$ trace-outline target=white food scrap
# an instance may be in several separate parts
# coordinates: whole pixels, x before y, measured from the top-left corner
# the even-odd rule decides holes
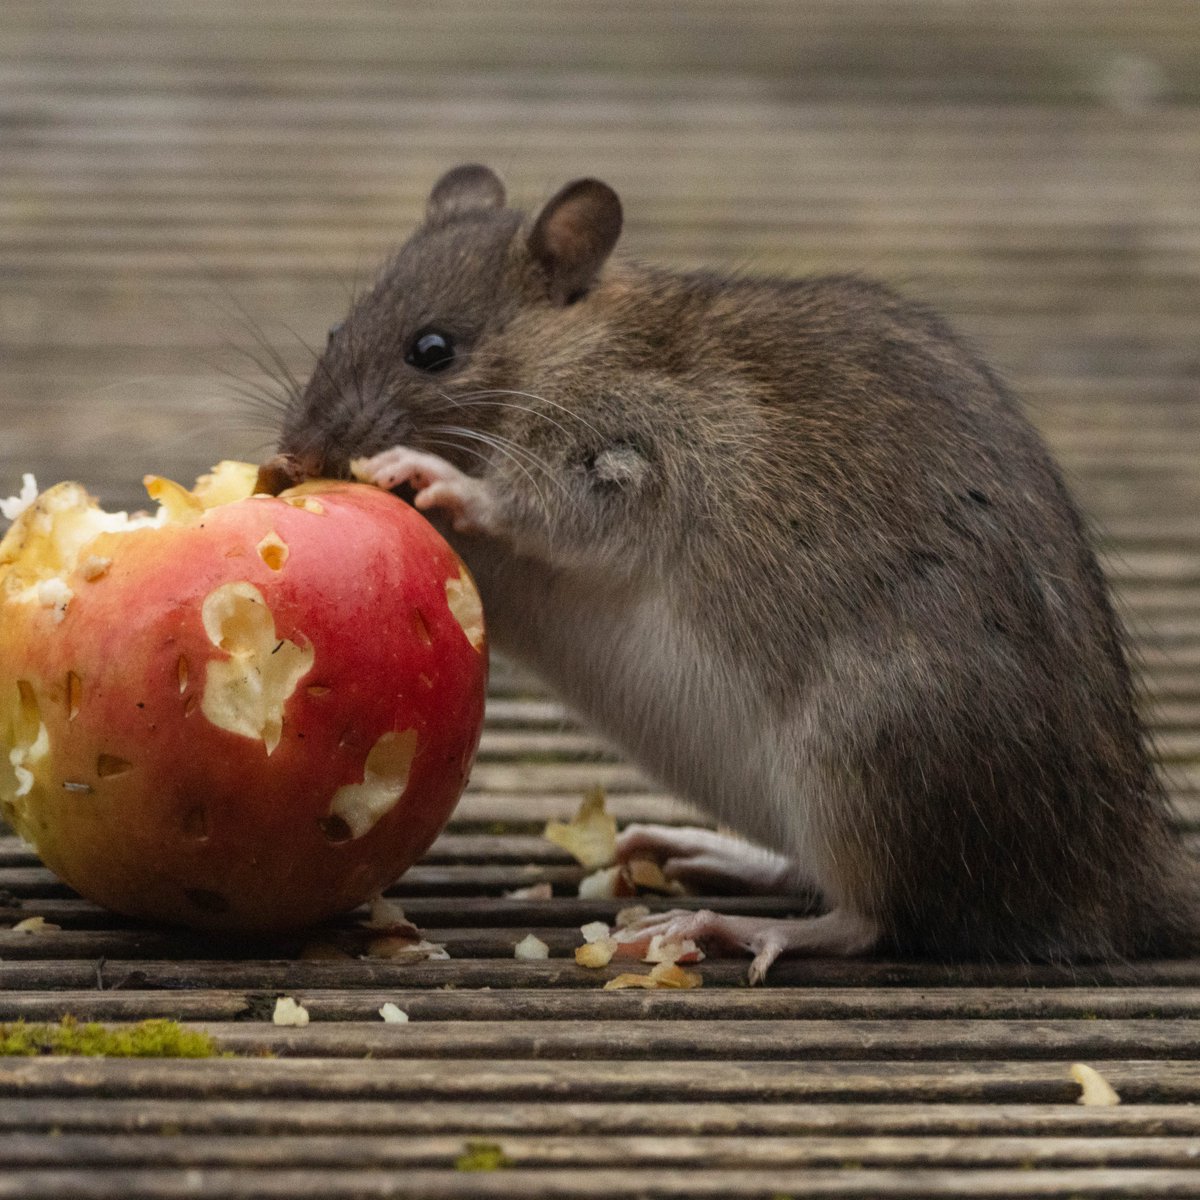
[[[549,958],[549,948],[547,944],[531,933],[514,946],[514,958],[528,960],[541,960]]]
[[[406,926],[411,929],[414,936],[418,936],[416,928],[409,922],[403,909],[395,902],[386,898],[381,894],[376,894],[369,902],[370,909],[368,918],[358,923],[364,928],[397,932],[397,926]]]
[[[590,870],[606,867],[613,862],[616,852],[616,819],[605,809],[605,792],[601,789],[593,789],[584,799],[575,817],[568,823],[553,821],[547,822],[543,837],[569,852],[582,865]]]
[[[596,871],[582,879],[578,886],[578,897],[585,899],[608,899],[632,896],[636,893],[623,866],[610,866]]]
[[[309,1012],[291,997],[281,997],[277,999],[272,1018],[273,1024],[281,1026],[305,1027],[309,1022]]]
[[[1075,1062],[1070,1069],[1071,1076],[1081,1087],[1081,1093],[1076,1102],[1086,1106],[1113,1106],[1121,1103],[1119,1095],[1103,1076],[1091,1066]]]
[[[409,1022],[408,1014],[392,1002],[385,1002],[379,1010],[379,1014],[385,1023],[391,1023],[396,1024]]]
[[[61,930],[61,926],[50,922],[41,916],[31,916],[20,921],[12,927],[12,932],[21,932],[29,934],[52,932]]]
[[[388,935],[372,939],[367,945],[365,957],[377,958],[409,963],[430,960],[448,960],[450,956],[443,945],[434,943],[421,938]]]
[[[61,578],[53,577],[41,581],[37,586],[37,599],[41,607],[52,610],[53,618],[56,623],[61,622],[74,595],[73,591]]]
[[[674,963],[685,962],[692,963],[701,961],[705,957],[704,953],[692,939],[684,939],[668,940],[663,934],[655,934],[650,939],[647,949],[642,957],[642,961],[648,963]]]
[[[617,950],[618,944],[611,934],[610,928],[605,922],[595,921],[582,926],[580,930],[585,940],[585,944],[576,948],[574,953],[576,964],[593,969],[605,966],[610,962]]]
[[[27,509],[32,506],[38,496],[38,489],[34,475],[30,473],[24,473],[22,477],[22,486],[20,491],[17,495],[4,499],[0,499],[0,516],[9,521],[14,521]]]

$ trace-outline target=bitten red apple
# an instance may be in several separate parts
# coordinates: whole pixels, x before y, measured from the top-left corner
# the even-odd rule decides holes
[[[465,784],[482,725],[487,658],[480,600],[465,566],[422,516],[392,495],[361,484],[315,480],[271,496],[253,494],[256,467],[225,462],[191,490],[148,476],[147,489],[161,506],[155,518],[103,513],[77,483],[59,483],[17,517],[0,546],[0,811],[52,869],[81,894],[122,913],[207,928],[256,933],[298,928],[353,907],[394,880],[426,850],[445,824]]]

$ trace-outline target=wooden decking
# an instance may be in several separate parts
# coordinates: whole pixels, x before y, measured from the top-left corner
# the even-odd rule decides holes
[[[436,4],[343,0],[2,0],[0,21],[0,494],[16,490],[21,471],[85,481],[107,502],[134,506],[144,470],[189,478],[218,457],[255,456],[271,442],[269,425],[234,393],[262,381],[263,339],[300,375],[352,289],[414,222],[433,178],[459,160],[489,160],[530,204],[579,173],[607,178],[627,203],[626,250],[659,261],[797,271],[856,269],[881,276],[943,307],[1018,387],[1104,535],[1110,572],[1137,641],[1150,716],[1183,825],[1200,835],[1200,22],[1194,0],[793,0],[444,0]],[[698,992],[610,992],[571,959],[580,926],[617,906],[572,898],[580,872],[537,832],[602,783],[619,818],[682,820],[684,812],[502,666],[472,786],[446,836],[392,893],[451,960],[407,965],[374,960],[300,961],[301,938],[244,947],[122,921],[71,895],[12,838],[0,839],[0,928],[35,914],[63,927],[49,934],[0,931],[0,1020],[177,1018],[212,1032],[236,1057],[199,1060],[0,1059],[0,1198],[503,1197],[1200,1196],[1200,960],[1080,969],[941,967],[889,962],[782,962],[764,989],[742,987],[744,962],[706,960]],[[1096,1067],[1123,1097],[1118,1108],[1078,1107],[1072,1062]],[[273,999],[286,993],[312,1011],[304,1030],[271,1025]],[[498,1145],[507,1165],[488,1173],[459,1170],[471,1143]],[[514,961],[512,945],[532,930],[552,947],[547,962]],[[544,879],[556,886],[553,901],[504,899],[505,891]],[[787,912],[782,898],[725,903],[742,911]],[[377,1011],[388,1000],[409,1012],[408,1025],[385,1025]]]

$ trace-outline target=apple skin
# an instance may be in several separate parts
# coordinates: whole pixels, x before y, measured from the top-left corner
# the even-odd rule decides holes
[[[121,913],[200,928],[260,934],[299,928],[354,907],[389,884],[424,853],[444,826],[464,787],[482,727],[488,655],[481,625],[468,632],[447,603],[447,582],[478,600],[462,562],[423,517],[396,497],[365,485],[316,480],[276,497],[256,496],[208,509],[195,523],[99,534],[80,557],[112,560],[100,576],[88,580],[78,567],[65,581],[74,594],[58,620],[51,608],[0,598],[0,690],[10,711],[24,701],[26,728],[40,719],[48,736],[49,752],[27,762],[33,788],[18,798],[6,784],[5,814],[55,873],[81,894]],[[276,637],[312,651],[313,661],[284,704],[277,746],[208,720],[203,703],[209,664],[230,658],[211,638],[202,620],[205,599],[228,583],[248,583],[259,591],[273,617]],[[363,781],[366,756],[382,735],[412,732],[416,743],[403,795],[359,837],[329,815],[338,788]],[[275,570],[256,548],[272,535],[287,547],[286,560]],[[9,711],[10,729],[23,719]]]

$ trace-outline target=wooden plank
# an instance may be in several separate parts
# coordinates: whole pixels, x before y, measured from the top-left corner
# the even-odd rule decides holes
[[[238,1053],[329,1059],[486,1059],[657,1062],[673,1059],[699,1062],[736,1060],[873,1062],[883,1060],[972,1062],[1041,1060],[1186,1059],[1200,1044],[1200,1020],[1178,1018],[1171,1020],[908,1020],[892,1017],[881,1019],[707,1021],[703,1019],[545,1022],[539,1021],[411,1022],[403,1026],[343,1020],[313,1023],[301,1030],[258,1023],[197,1025],[223,1048]]]
[[[952,1136],[748,1137],[644,1135],[569,1136],[506,1134],[499,1143],[512,1168],[569,1168],[580,1170],[619,1165],[624,1169],[672,1166],[691,1170],[821,1168],[842,1168],[851,1161],[856,1168],[984,1168],[1143,1167],[1196,1169],[1196,1144],[1192,1137],[1086,1137]],[[0,1133],[0,1167],[8,1170],[88,1168],[103,1172],[119,1168],[236,1168],[256,1170],[341,1168],[348,1172],[429,1167],[453,1168],[465,1149],[462,1135],[401,1136],[281,1135],[254,1137],[221,1135],[150,1137],[140,1134],[59,1134],[51,1139],[35,1133]]]
[[[448,1173],[419,1169],[405,1172],[316,1169],[252,1172],[191,1168],[184,1170],[121,1170],[117,1180],[91,1171],[25,1171],[18,1177],[0,1177],[0,1196],[22,1200],[111,1200],[116,1187],[123,1200],[226,1200],[234,1194],[241,1200],[472,1200],[488,1197],[537,1197],[541,1200],[612,1200],[612,1196],[634,1196],[647,1200],[727,1200],[734,1197],[775,1200],[788,1194],[819,1200],[829,1198],[938,1197],[960,1200],[964,1196],[1010,1200],[1018,1196],[1075,1200],[1092,1197],[1144,1200],[1163,1197],[1195,1197],[1196,1177],[1194,1170],[1123,1168],[1040,1170],[875,1170],[844,1167],[838,1170],[768,1169],[748,1173],[742,1167],[681,1174],[676,1168],[587,1170],[513,1169],[484,1173]]]
[[[282,960],[244,956],[210,960],[60,960],[0,961],[0,990],[43,991],[50,989],[236,989],[293,993],[309,988],[493,988],[535,988],[597,990],[620,969],[614,964],[600,970],[583,969],[566,957],[535,961],[517,961],[510,957],[400,963],[371,958],[348,961]],[[775,987],[1188,987],[1200,987],[1200,960],[1165,960],[1066,967],[1035,964],[945,964],[873,960],[783,959],[772,966],[768,982]],[[745,987],[747,959],[711,959],[700,965],[706,987]],[[736,898],[726,907],[728,912],[779,912],[779,901]],[[588,919],[611,919],[615,905],[590,904]],[[559,908],[583,903],[564,900],[542,908],[545,915],[566,921]],[[485,912],[490,901],[476,906]]]
[[[334,1099],[442,1100],[577,1101],[828,1101],[1074,1103],[1080,1092],[1066,1061],[961,1063],[876,1061],[864,1064],[809,1059],[801,1062],[723,1061],[720,1070],[695,1070],[689,1059],[650,1062],[549,1060],[537,1062],[455,1060],[451,1070],[443,1059],[409,1059],[400,1070],[394,1062],[304,1058],[175,1060],[33,1058],[0,1060],[0,1098],[57,1097],[183,1098]],[[1130,1103],[1193,1103],[1200,1099],[1200,1062],[1161,1060],[1145,1062],[1095,1060],[1091,1065]]]
[[[312,1022],[375,1021],[384,1002],[395,1003],[415,1022],[528,1021],[689,1021],[901,1019],[910,1020],[978,1019],[1075,1020],[1200,1018],[1200,990],[1191,987],[963,988],[705,988],[695,992],[510,989],[501,992],[418,989],[402,985],[386,989],[367,984],[337,988],[294,987],[288,992],[308,1009]],[[0,993],[0,1020],[52,1021],[69,1012],[80,1020],[127,1021],[163,1016],[192,1021],[242,1020],[254,1013],[258,1000],[275,995],[270,989],[64,990]]]
[[[877,1135],[900,1136],[979,1136],[1200,1137],[1200,1106],[1189,1104],[1128,1104],[1104,1108],[1084,1108],[1074,1104],[956,1103],[795,1103],[699,1101],[681,1102],[594,1101],[512,1102],[422,1100],[420,1104],[400,1106],[390,1100],[290,1099],[287,1104],[265,1105],[259,1101],[192,1097],[187,1100],[102,1098],[62,1099],[8,1099],[0,1108],[0,1131],[118,1132],[156,1134],[339,1134],[348,1138],[366,1134],[420,1136],[454,1133],[469,1135],[536,1133],[553,1135],[618,1136],[654,1132],[663,1136],[787,1136],[792,1137]]]

